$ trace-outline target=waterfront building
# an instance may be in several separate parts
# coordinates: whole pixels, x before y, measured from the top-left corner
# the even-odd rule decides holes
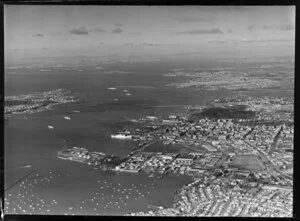
[[[195,157],[188,155],[180,155],[180,156],[176,158],[174,162],[177,164],[187,165],[191,165],[193,162],[193,158]]]

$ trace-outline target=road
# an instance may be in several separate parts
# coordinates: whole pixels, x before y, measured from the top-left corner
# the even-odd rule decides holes
[[[292,180],[292,178],[288,176],[278,169],[268,158],[260,149],[246,141],[243,141],[254,149],[258,151],[259,152],[261,157],[265,159],[268,163],[270,167],[281,175],[289,180]]]
[[[269,154],[267,155],[271,155],[274,151],[276,149],[278,140],[281,133],[283,129],[283,128],[282,126],[274,138],[273,142],[269,151]]]

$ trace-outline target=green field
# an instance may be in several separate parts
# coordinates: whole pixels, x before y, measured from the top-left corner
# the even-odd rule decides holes
[[[241,156],[236,156],[233,160],[230,166],[231,167],[233,167],[245,170],[259,171],[264,169],[264,166],[261,161],[258,160],[257,156],[253,155],[239,155]]]

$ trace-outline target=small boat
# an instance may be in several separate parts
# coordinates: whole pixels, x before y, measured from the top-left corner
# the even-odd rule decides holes
[[[106,89],[110,90],[116,90],[116,88],[114,87],[110,87]]]
[[[76,113],[80,113],[80,111],[78,110],[72,110],[72,112]]]
[[[128,90],[123,90],[124,92],[128,92]]]
[[[118,101],[120,99],[114,99],[114,101]]]
[[[54,129],[54,126],[50,125],[48,125],[49,130],[50,129]]]
[[[132,94],[130,93],[125,94],[128,96],[129,96]]]
[[[67,116],[64,116],[64,119],[69,120],[71,120],[71,118]]]

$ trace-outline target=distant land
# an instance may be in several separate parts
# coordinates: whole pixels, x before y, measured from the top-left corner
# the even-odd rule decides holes
[[[71,91],[62,89],[59,89],[46,92],[35,93],[23,95],[15,96],[9,96],[5,97],[4,106],[5,104],[4,113],[7,114],[12,114],[33,113],[40,112],[48,109],[52,109],[55,106],[66,103],[71,103],[80,101],[75,96],[71,95]]]

